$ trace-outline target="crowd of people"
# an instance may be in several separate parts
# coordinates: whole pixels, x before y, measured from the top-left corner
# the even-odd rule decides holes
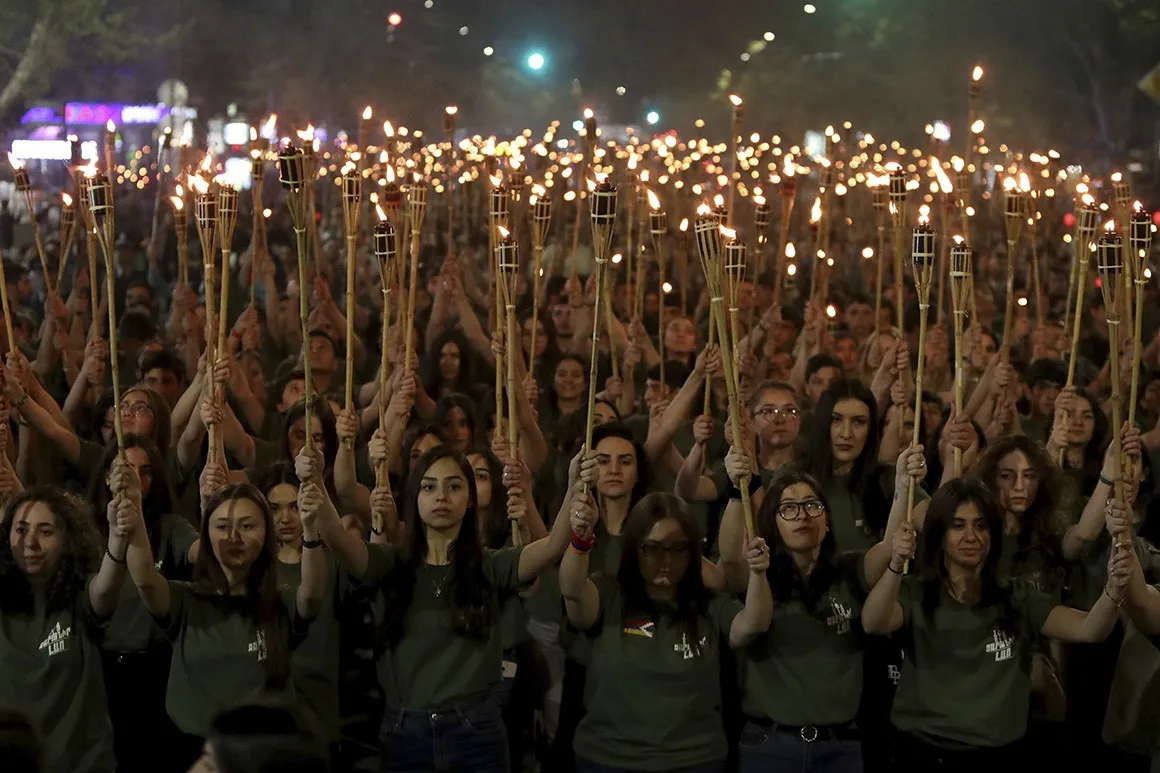
[[[1001,226],[980,217],[976,236],[975,312],[963,340],[965,402],[957,412],[950,309],[936,310],[919,352],[919,316],[909,275],[898,296],[889,268],[877,319],[873,263],[860,257],[871,216],[834,230],[828,297],[808,297],[807,264],[775,305],[772,276],[753,271],[738,293],[739,432],[731,430],[722,350],[709,339],[709,301],[695,269],[665,293],[650,262],[641,316],[634,316],[630,277],[612,272],[612,319],[597,318],[593,282],[569,274],[569,232],[562,228],[534,315],[536,282],[519,283],[517,340],[503,340],[489,289],[487,225],[468,222],[448,244],[444,211],[432,203],[419,266],[412,361],[406,363],[405,287],[393,289],[386,380],[379,380],[383,297],[369,244],[358,249],[355,317],[348,321],[341,208],[323,205],[318,248],[302,288],[288,216],[276,209],[266,240],[253,240],[243,211],[231,260],[206,288],[195,244],[190,285],[180,284],[170,222],[152,232],[150,196],[118,190],[113,298],[88,270],[83,248],[61,257],[50,206],[37,211],[53,277],[46,281],[31,240],[2,246],[13,333],[0,376],[0,770],[53,773],[298,771],[799,772],[1024,770],[1063,764],[1147,772],[1160,724],[1145,688],[1160,661],[1160,555],[1154,466],[1160,462],[1160,324],[1150,284],[1135,425],[1111,426],[1108,319],[1092,277],[1086,277],[1075,386],[1068,386],[1068,261],[1052,228],[1041,230],[1045,326],[1018,303],[1010,340],[1002,341],[1006,264]],[[228,346],[218,351],[206,326],[206,297],[219,298],[228,282]],[[515,357],[514,414],[493,395],[495,361]],[[601,327],[591,445],[585,446],[594,317]],[[115,307],[120,417],[113,396],[108,303]],[[306,342],[299,317],[299,292],[310,295]],[[1133,341],[1125,340],[1119,361],[1130,380]],[[352,405],[343,394],[346,363],[355,370]],[[96,320],[89,302],[93,280],[102,291]],[[306,394],[303,352],[308,352],[313,393]],[[59,260],[69,261],[60,288],[52,280]],[[507,424],[519,424],[518,448],[510,447]],[[915,401],[918,358],[926,374]]]

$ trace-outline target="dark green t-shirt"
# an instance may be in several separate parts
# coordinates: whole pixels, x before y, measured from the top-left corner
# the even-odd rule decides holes
[[[667,771],[725,760],[728,751],[723,725],[720,674],[721,639],[727,639],[733,620],[743,606],[733,598],[717,596],[708,601],[707,614],[697,617],[697,642],[690,642],[681,625],[668,614],[624,616],[622,595],[615,578],[599,582],[600,614],[588,636],[592,644],[585,688],[586,715],[577,728],[575,739],[576,756],[588,761],[623,769],[646,771]]]
[[[747,717],[793,726],[844,724],[853,721],[858,711],[863,681],[862,631],[860,621],[861,609],[867,590],[863,568],[863,553],[840,557],[833,582],[811,611],[800,598],[775,601],[772,626],[745,650],[742,662],[742,709]]]
[[[1025,583],[1016,583],[1011,597],[1013,630],[1002,629],[1000,608],[963,605],[943,590],[932,619],[928,619],[922,608],[922,585],[911,577],[904,578],[898,601],[902,608],[905,659],[891,717],[896,729],[915,734],[936,745],[953,748],[1000,747],[1019,741],[1025,733],[1030,706],[1030,664],[1036,641],[1056,601]]]
[[[48,773],[112,773],[116,768],[112,728],[107,708],[106,692],[97,642],[99,631],[105,621],[98,619],[92,608],[87,584],[78,596],[66,609],[48,613],[43,595],[35,593],[32,614],[0,613],[0,705],[14,707],[27,714],[43,740]],[[5,770],[4,761],[0,759],[0,770]]]
[[[881,530],[873,526],[865,510],[868,496],[860,496],[850,489],[849,476],[835,475],[823,484],[823,491],[830,509],[834,535],[838,552],[865,552],[878,543],[882,537]],[[886,512],[875,514],[882,525],[886,524],[895,491],[895,465],[880,464],[867,486],[877,486],[877,492],[867,492],[886,508]],[[919,485],[915,492],[915,504],[930,497]]]
[[[456,632],[452,625],[452,594],[448,592],[451,567],[420,564],[416,572],[413,598],[404,618],[402,638],[393,645],[388,644],[379,656],[378,675],[388,705],[425,710],[447,709],[481,695],[502,678],[502,644],[500,608],[504,600],[522,589],[518,570],[522,546],[494,551],[484,551],[483,571],[491,590],[493,623],[483,639],[469,638]],[[368,567],[360,583],[369,586],[381,586],[392,581],[398,555],[390,546],[368,545]]]
[[[191,584],[169,581],[171,607],[167,618],[155,618],[174,650],[167,690],[166,707],[176,726],[186,734],[205,736],[214,717],[224,709],[271,690],[266,660],[268,652],[265,632],[260,629],[250,611],[251,604],[243,598],[212,596],[196,592]],[[293,649],[301,642],[307,623],[300,620],[294,611],[295,597],[283,590],[281,613],[286,616],[286,628],[289,633],[288,649]],[[288,679],[283,691],[292,693],[293,686]]]
[[[114,614],[105,628],[101,648],[106,651],[120,653],[137,653],[144,652],[163,642],[165,638],[146,608],[136,587],[130,582],[126,582],[122,587]],[[158,548],[155,554],[157,570],[170,579],[189,570],[188,551],[199,538],[197,532],[186,519],[177,515],[167,514],[160,517]]]

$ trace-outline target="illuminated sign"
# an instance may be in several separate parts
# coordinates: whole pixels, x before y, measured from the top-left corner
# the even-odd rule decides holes
[[[31,160],[49,160],[70,161],[72,157],[72,142],[65,140],[25,140],[19,139],[13,141],[11,145],[11,153],[16,159]],[[97,160],[97,143],[93,141],[86,141],[81,144],[81,157],[86,160]]]

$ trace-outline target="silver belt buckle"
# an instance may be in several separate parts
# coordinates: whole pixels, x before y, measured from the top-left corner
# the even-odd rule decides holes
[[[802,740],[808,744],[815,742],[818,738],[819,732],[816,726],[803,726],[800,730],[800,736]]]

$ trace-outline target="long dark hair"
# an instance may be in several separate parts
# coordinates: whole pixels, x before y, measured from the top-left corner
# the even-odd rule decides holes
[[[417,442],[424,436],[431,435],[438,439],[440,446],[447,444],[446,434],[441,426],[431,423],[411,424],[405,433],[402,444],[400,466],[401,472],[401,483],[405,487],[408,479],[411,466],[411,452]]]
[[[555,388],[555,375],[556,371],[561,364],[567,361],[575,362],[581,367],[586,388],[589,380],[589,363],[585,358],[575,354],[570,353],[566,353],[556,358],[552,366],[551,377],[548,381],[547,385],[546,394],[548,404],[558,413],[559,411],[558,400]]]
[[[443,428],[445,433],[447,433],[446,425],[449,419],[451,411],[457,408],[461,410],[470,428],[471,437],[467,445],[468,449],[480,440],[480,427],[477,408],[472,399],[463,394],[453,393],[446,393],[437,400],[434,410],[433,422]]]
[[[149,387],[139,384],[124,391],[122,398],[133,392],[142,392],[148,401],[153,415],[153,431],[150,438],[158,448],[167,451],[172,447],[172,432],[170,422],[171,413],[169,405],[161,395]],[[114,407],[114,393],[110,390],[101,394],[94,404],[90,434],[93,440],[103,446],[105,445],[102,432],[106,413]]]
[[[1062,554],[1062,542],[1068,527],[1068,513],[1070,501],[1070,483],[1062,472],[1048,457],[1042,446],[1025,435],[1012,435],[1000,438],[985,453],[975,469],[976,478],[994,492],[998,491],[999,466],[1002,459],[1009,454],[1019,452],[1025,455],[1036,474],[1038,481],[1036,498],[1021,516],[1013,567],[1016,573],[1036,573],[1053,577],[1043,577],[1049,587],[1062,583],[1065,564]],[[997,536],[1001,541],[1003,533],[1001,529]]]
[[[157,446],[149,438],[130,433],[124,436],[124,449],[138,448],[145,452],[152,470],[152,481],[149,494],[142,499],[142,516],[149,535],[149,540],[155,556],[159,549],[161,516],[175,512],[174,503],[176,499],[166,471],[165,460]],[[106,446],[101,467],[105,474],[92,476],[87,494],[96,514],[95,522],[103,538],[107,540],[109,529],[108,520],[104,515],[108,503],[114,498],[105,477],[110,473],[112,464],[120,452],[115,440]]]
[[[425,527],[419,512],[418,500],[424,473],[442,459],[452,459],[459,467],[468,487],[469,501],[464,523],[450,549],[451,571],[448,588],[453,604],[451,611],[451,626],[456,633],[477,640],[486,639],[494,619],[494,601],[491,586],[483,570],[483,550],[475,524],[477,517],[477,499],[473,472],[465,457],[447,446],[441,445],[423,454],[417,461],[407,480],[402,510],[406,537],[399,548],[396,566],[383,585],[387,609],[381,630],[389,648],[394,648],[403,637],[405,617],[413,600],[419,566],[425,563],[428,549]]]
[[[489,548],[496,549],[503,548],[511,534],[511,530],[507,515],[507,488],[502,484],[503,464],[490,449],[477,445],[466,452],[465,456],[480,455],[488,468],[491,479],[492,498],[486,508],[480,506],[477,497],[476,504],[477,518],[481,537],[484,545]]]
[[[922,608],[928,622],[932,620],[949,580],[945,559],[945,537],[952,528],[959,506],[972,503],[983,518],[990,535],[990,547],[981,572],[980,607],[992,606],[1001,609],[1000,626],[1009,633],[1016,631],[1016,618],[1009,590],[1000,585],[999,568],[1002,552],[1002,518],[999,505],[992,491],[977,479],[957,478],[940,487],[931,499],[925,518],[925,530],[918,555],[919,575],[922,585]]]
[[[193,572],[194,592],[211,599],[224,601],[233,609],[228,580],[214,552],[209,532],[211,517],[218,508],[231,501],[242,500],[251,502],[258,507],[266,528],[264,548],[248,571],[242,603],[245,611],[265,636],[267,651],[266,667],[269,686],[281,688],[289,677],[290,665],[289,640],[289,622],[283,608],[277,580],[277,542],[272,511],[267,500],[260,490],[250,483],[228,485],[210,497],[206,502],[199,530],[200,548]]]
[[[831,511],[818,482],[806,473],[792,471],[775,479],[765,496],[758,517],[757,527],[761,536],[770,547],[771,553],[767,577],[774,597],[780,602],[793,599],[799,600],[812,612],[818,602],[832,586],[839,572],[836,562],[836,541],[834,537]],[[815,567],[808,580],[803,580],[790,552],[786,547],[778,527],[778,514],[781,498],[786,489],[798,483],[811,487],[815,497],[825,506],[825,517],[828,529],[822,541]]]
[[[336,421],[328,400],[323,396],[316,396],[313,401],[312,408],[312,415],[318,417],[321,425],[323,441],[322,448],[326,470],[332,470],[339,446],[336,428]],[[306,405],[304,400],[300,400],[289,409],[284,417],[282,438],[283,450],[286,459],[293,460],[290,454],[289,434],[295,422],[305,419]],[[312,427],[304,427],[308,437],[312,434]]]
[[[1093,435],[1083,448],[1083,471],[1093,477],[1098,474],[1102,466],[1104,452],[1110,440],[1110,432],[1113,431],[1100,403],[1087,388],[1078,387],[1076,391],[1076,396],[1088,402],[1093,414]],[[1118,432],[1119,428],[1113,430]]]
[[[602,441],[608,438],[617,438],[627,441],[632,445],[636,459],[636,480],[630,495],[630,507],[634,506],[644,498],[651,489],[652,481],[652,471],[648,456],[643,447],[636,439],[630,427],[620,422],[611,422],[593,429],[593,451],[597,448]]]
[[[4,537],[0,542],[0,614],[31,614],[33,610],[33,594],[31,585],[16,564],[11,545],[11,535],[17,513],[23,506],[38,503],[45,505],[53,514],[61,534],[62,549],[59,561],[48,584],[46,606],[50,613],[68,608],[84,590],[88,577],[99,569],[101,556],[101,544],[90,506],[83,500],[57,487],[43,485],[30,488],[9,498],[0,510],[0,529]]]
[[[683,500],[671,493],[654,492],[641,499],[631,510],[624,524],[623,535],[624,544],[618,574],[618,583],[623,596],[622,614],[624,623],[635,616],[646,615],[653,619],[663,610],[648,595],[639,560],[639,550],[654,525],[667,519],[676,520],[689,542],[689,562],[683,577],[677,582],[676,595],[677,608],[676,615],[690,647],[699,652],[698,618],[707,615],[709,592],[703,585],[701,574],[702,545],[703,535],[701,527],[690,514]]]
[[[427,350],[420,368],[421,382],[426,393],[437,400],[444,395],[455,393],[468,393],[475,385],[475,361],[472,350],[465,336],[457,328],[442,331]],[[443,347],[449,343],[455,344],[459,348],[460,362],[459,371],[453,383],[445,385],[442,380],[440,360]]]

